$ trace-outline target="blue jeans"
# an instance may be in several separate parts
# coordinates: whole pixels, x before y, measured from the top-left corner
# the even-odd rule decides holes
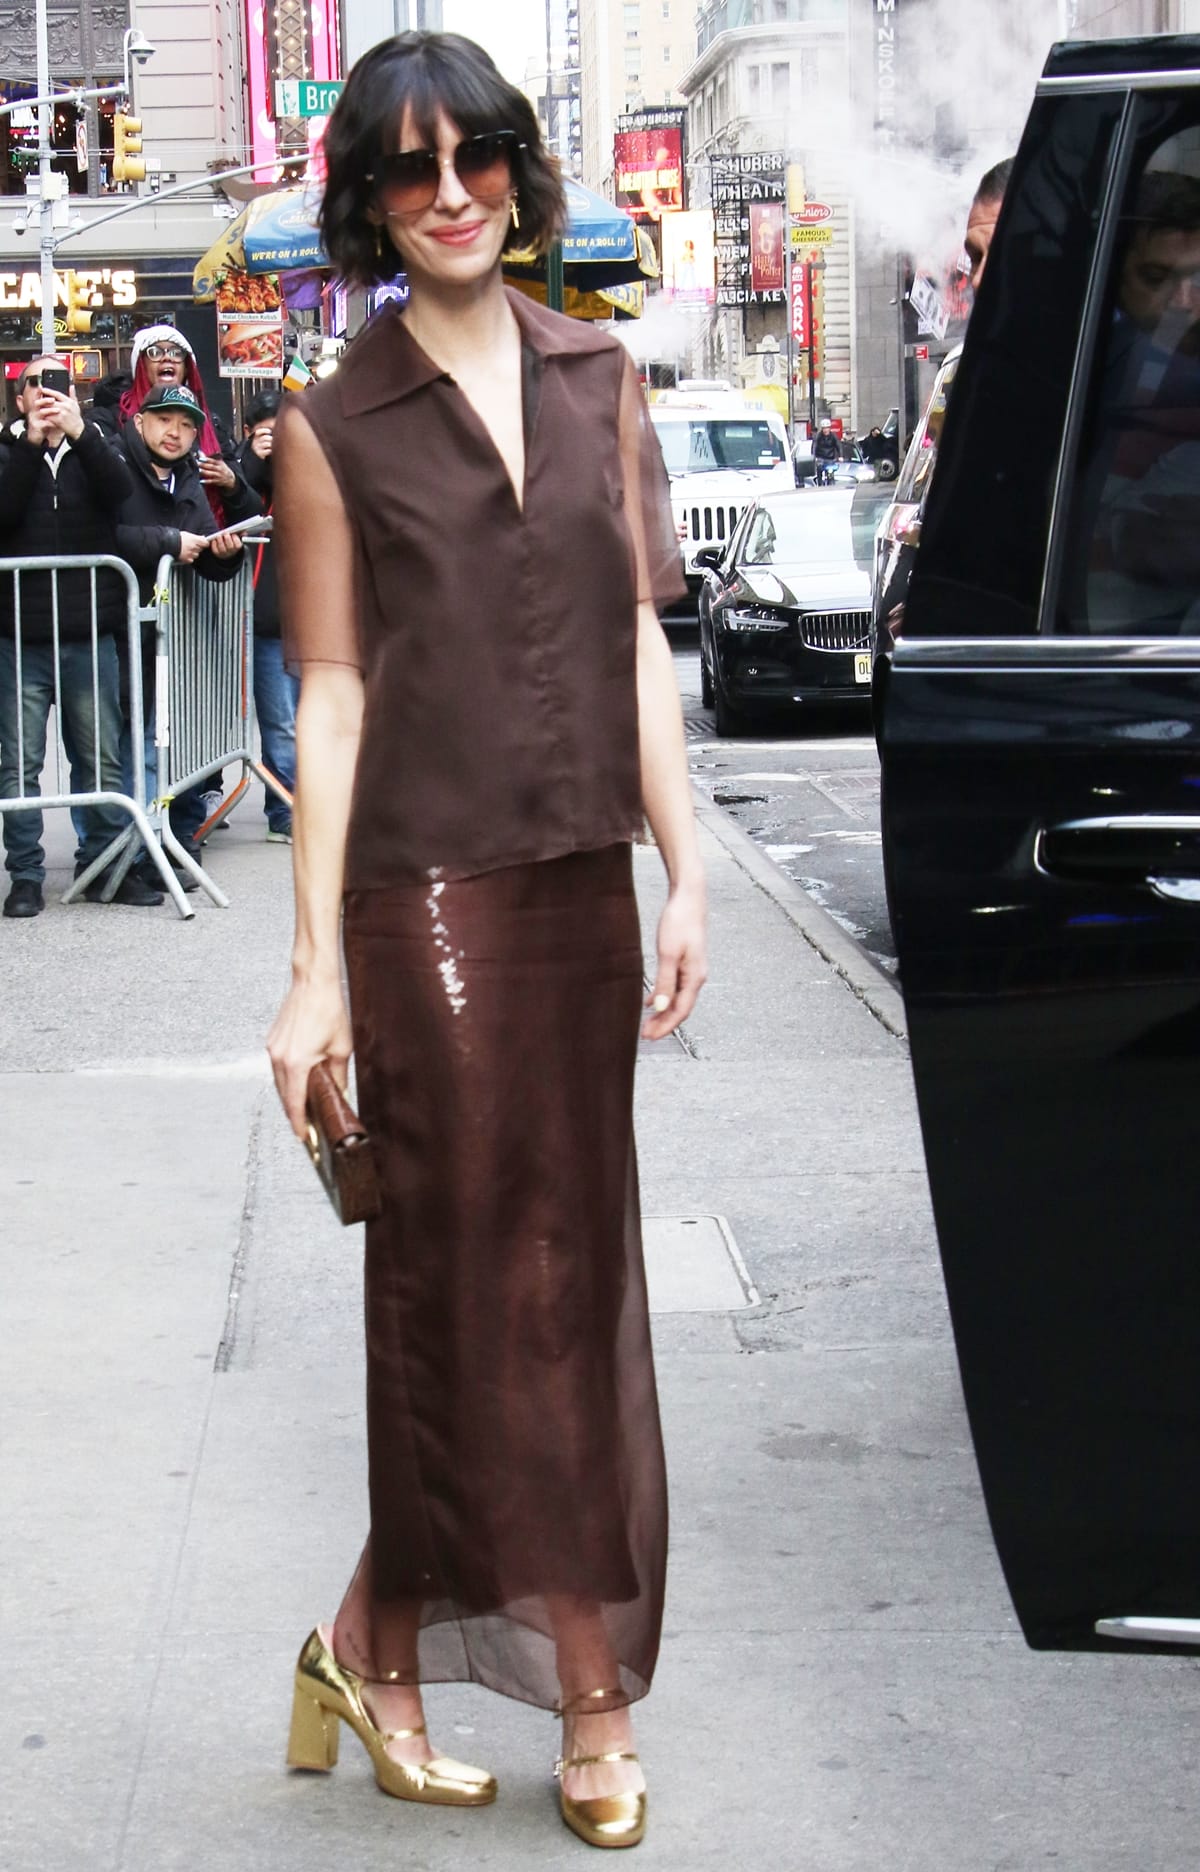
[[[262,745],[262,760],[267,769],[292,793],[295,785],[295,719],[300,683],[285,669],[281,640],[257,636],[254,641],[254,699]],[[274,830],[291,829],[291,808],[267,788],[264,807],[269,827]]]
[[[144,738],[141,757],[144,764],[145,794],[147,805],[158,796],[158,752],[155,740],[155,696],[151,672],[143,680]],[[191,788],[175,796],[169,814],[171,828],[183,844],[189,844],[206,817],[202,788]],[[125,790],[132,796],[134,785],[134,759],[130,719],[124,714],[121,724],[119,754]]]
[[[117,650],[112,636],[98,639],[97,683],[98,713],[94,705],[91,644],[60,643],[61,726],[70,745],[71,787],[81,791],[123,791],[118,749],[121,725]],[[24,744],[24,772],[18,768],[18,718],[15,643],[10,639],[0,639],[0,797],[36,796],[45,759],[48,718],[55,699],[52,644],[26,644],[22,654],[21,730]],[[37,810],[4,813],[3,834],[6,867],[12,878],[44,882],[43,815]],[[81,844],[80,855],[90,863],[127,825],[127,814],[113,806],[81,808],[77,823]]]

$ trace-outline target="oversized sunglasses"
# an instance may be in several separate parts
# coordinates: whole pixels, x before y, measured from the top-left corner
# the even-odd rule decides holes
[[[174,344],[154,342],[146,346],[143,355],[154,361],[163,361],[169,359],[182,361],[186,354],[182,348]]]
[[[475,199],[486,200],[502,198],[513,186],[514,165],[519,152],[527,148],[511,130],[497,130],[461,140],[450,158],[441,157],[435,150],[422,149],[378,156],[375,170],[365,178],[374,185],[377,198],[387,213],[406,214],[418,212],[432,205],[438,195],[442,169],[453,167],[462,187]]]

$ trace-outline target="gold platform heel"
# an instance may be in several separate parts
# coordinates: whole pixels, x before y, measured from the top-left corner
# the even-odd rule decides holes
[[[498,1783],[486,1771],[439,1756],[422,1765],[400,1763],[387,1754],[387,1743],[425,1734],[425,1725],[383,1733],[373,1721],[363,1698],[364,1679],[338,1663],[318,1630],[314,1630],[304,1645],[296,1667],[292,1717],[287,1756],[288,1766],[302,1770],[329,1771],[338,1760],[339,1722],[347,1722],[369,1753],[380,1790],[394,1797],[423,1803],[457,1806],[482,1806],[495,1800]]]
[[[566,1826],[585,1842],[596,1847],[619,1848],[636,1846],[643,1839],[646,1828],[647,1795],[643,1792],[574,1800],[560,1789],[561,1814]],[[556,1762],[555,1773],[561,1779],[569,1769],[621,1761],[638,1762],[637,1753],[620,1751],[578,1756]]]
[[[560,1807],[563,1820],[570,1830],[589,1845],[604,1848],[634,1847],[642,1841],[646,1828],[647,1797],[645,1792],[576,1799],[569,1797],[560,1787]],[[612,1751],[603,1753],[574,1756],[556,1761],[554,1772],[560,1783],[568,1770],[620,1761],[639,1762],[636,1752]],[[566,1714],[589,1713],[578,1706],[621,1698],[621,1689],[602,1689],[576,1696],[563,1706]]]

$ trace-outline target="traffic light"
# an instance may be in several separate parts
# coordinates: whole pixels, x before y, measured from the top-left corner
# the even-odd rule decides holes
[[[114,157],[113,164],[113,180],[119,183],[133,183],[145,180],[146,166],[141,154],[142,146],[142,120],[117,109],[113,119]]]
[[[95,288],[87,275],[80,275],[70,270],[66,277],[66,300],[65,323],[67,332],[72,335],[86,335],[91,333],[93,318],[91,306]]]

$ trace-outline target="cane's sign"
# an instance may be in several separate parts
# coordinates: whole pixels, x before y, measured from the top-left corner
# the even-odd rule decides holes
[[[139,301],[134,269],[104,268],[54,273],[55,303],[66,308],[70,302],[68,286],[72,278],[81,296],[79,303],[94,309],[132,307]],[[37,271],[0,272],[0,311],[41,310],[41,276]]]

